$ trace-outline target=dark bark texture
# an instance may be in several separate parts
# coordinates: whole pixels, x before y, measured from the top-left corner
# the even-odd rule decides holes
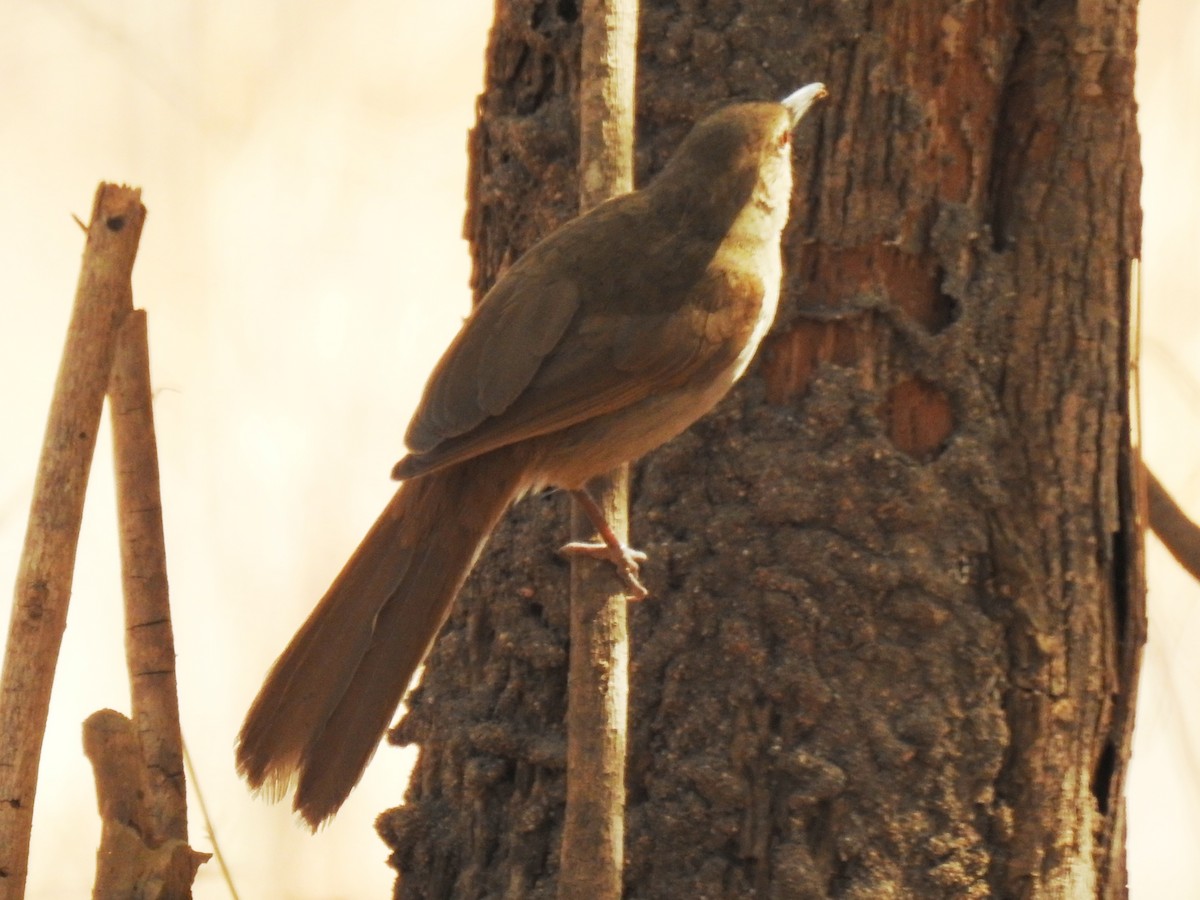
[[[1133,95],[1134,0],[884,3],[865,0],[643,2],[639,59],[638,183],[657,171],[695,118],[730,99],[778,98],[806,81],[824,80],[832,97],[797,133],[797,191],[786,241],[784,306],[757,366],[715,413],[643,462],[635,475],[632,541],[647,552],[650,599],[632,609],[632,673],[625,892],[631,898],[1119,897],[1125,895],[1123,788],[1144,619],[1127,393],[1129,260],[1138,254],[1140,176]],[[563,802],[567,568],[554,554],[566,534],[565,502],[535,496],[510,516],[462,595],[394,740],[423,747],[406,805],[380,817],[404,898],[553,897]],[[472,149],[468,222],[480,294],[523,249],[575,212],[577,4],[510,0],[499,3]]]

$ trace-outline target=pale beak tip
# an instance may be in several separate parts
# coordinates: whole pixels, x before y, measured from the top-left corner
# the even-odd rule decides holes
[[[789,110],[793,126],[797,124],[812,105],[819,100],[828,97],[828,92],[823,83],[812,83],[797,90],[781,101],[782,105]]]

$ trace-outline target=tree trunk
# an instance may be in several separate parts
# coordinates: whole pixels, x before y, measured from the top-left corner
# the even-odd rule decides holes
[[[797,187],[785,251],[785,302],[758,365],[718,410],[637,467],[631,527],[652,597],[633,609],[625,891],[636,898],[1124,897],[1124,790],[1143,623],[1142,559],[1128,403],[1129,261],[1138,254],[1140,177],[1133,97],[1134,1],[880,4],[837,1],[671,4],[643,0],[638,78],[638,184],[659,168],[695,118],[730,99],[779,98],[806,81],[825,81],[831,98],[796,135]],[[565,793],[566,567],[554,554],[566,534],[565,501],[536,496],[517,507],[463,593],[394,740],[423,747],[406,805],[379,820],[399,872],[396,897],[553,897]],[[520,252],[575,211],[577,4],[509,0],[498,4],[472,157],[468,221],[480,294]]]

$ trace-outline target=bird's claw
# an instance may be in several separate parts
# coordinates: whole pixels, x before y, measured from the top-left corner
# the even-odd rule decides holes
[[[630,601],[639,601],[648,596],[648,591],[639,578],[639,564],[649,559],[646,554],[622,544],[612,546],[602,542],[586,542],[578,541],[569,543],[560,548],[560,554],[568,557],[575,556],[607,561],[614,566],[616,573],[627,589]]]

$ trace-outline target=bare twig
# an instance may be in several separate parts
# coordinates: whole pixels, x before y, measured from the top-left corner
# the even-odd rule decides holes
[[[567,795],[558,890],[559,897],[616,900],[622,893],[624,825],[626,729],[628,693],[628,644],[625,594],[615,588],[611,566],[573,556],[571,586],[571,635],[569,669]],[[632,190],[635,50],[637,27],[637,0],[585,0],[582,11],[583,29],[580,100],[580,205],[583,212],[609,197]],[[618,540],[627,542],[629,466],[624,466],[590,486]],[[594,531],[586,515],[576,507],[573,516],[573,537],[588,540]]]
[[[1146,476],[1150,526],[1156,535],[1180,565],[1195,579],[1200,580],[1200,526],[1191,521],[1170,495],[1148,466],[1143,466]]]
[[[147,776],[145,805],[149,819],[146,837],[152,843],[187,839],[186,791],[175,670],[175,654],[169,602],[156,441],[153,417],[145,311],[134,309],[121,326],[109,384],[126,633],[126,656],[130,680],[132,720],[136,724],[140,757]]]
[[[0,900],[16,900],[24,895],[30,835],[39,762],[53,678],[66,619],[84,499],[118,327],[132,306],[130,277],[145,215],[138,190],[103,183],[96,192],[75,300],[48,419],[22,555],[19,566],[0,690]]]

